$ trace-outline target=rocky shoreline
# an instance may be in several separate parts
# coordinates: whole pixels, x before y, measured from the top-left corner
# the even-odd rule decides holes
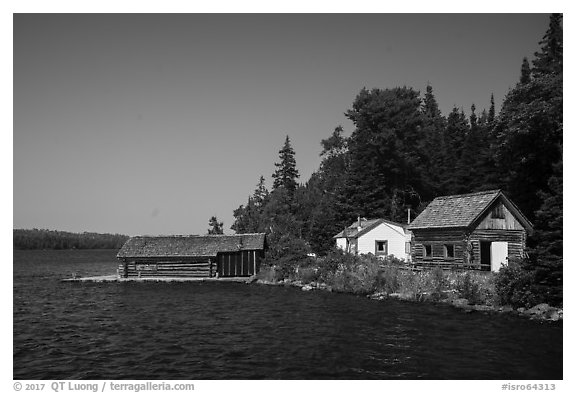
[[[533,320],[548,321],[554,322],[563,320],[563,309],[551,306],[545,303],[542,303],[528,309],[522,307],[515,309],[511,306],[507,305],[500,306],[481,304],[470,304],[469,300],[458,296],[454,291],[444,291],[442,299],[435,299],[433,294],[425,292],[421,293],[391,293],[377,292],[366,296],[370,299],[380,301],[388,299],[394,299],[403,301],[436,303],[443,304],[447,304],[467,312],[504,313],[510,313]],[[264,280],[254,277],[246,282],[250,284],[272,285],[294,287],[298,288],[303,291],[308,291],[319,290],[333,292],[332,287],[323,283],[319,283],[315,281],[305,284],[300,281],[285,280],[281,280],[274,282]]]

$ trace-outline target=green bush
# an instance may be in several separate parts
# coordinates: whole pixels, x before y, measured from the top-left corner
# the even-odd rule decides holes
[[[400,287],[400,269],[396,266],[384,266],[377,272],[377,276],[375,280],[375,287],[380,291],[384,292],[388,294],[393,293],[398,291]]]
[[[375,291],[379,267],[379,263],[378,259],[370,255],[364,255],[356,256],[349,254],[343,254],[339,261],[338,267],[335,272],[326,274],[326,284],[330,285],[334,291],[358,294],[370,294]]]
[[[296,271],[295,279],[299,280],[300,281],[305,284],[306,284],[310,283],[314,281],[318,281],[319,276],[318,269],[314,267],[310,266],[311,267],[299,267]]]
[[[275,234],[269,237],[270,246],[266,254],[264,262],[265,264],[276,267],[282,279],[295,277],[298,266],[308,266],[311,262],[311,258],[307,256],[310,251],[310,247],[305,241],[290,234]]]
[[[448,288],[448,281],[442,268],[436,267],[430,272],[431,284],[431,294],[433,299],[437,301],[444,297],[444,293]]]
[[[517,307],[524,307],[529,308],[545,300],[533,292],[535,277],[534,271],[524,269],[521,264],[516,263],[512,263],[507,266],[502,267],[496,275],[495,284],[496,288],[496,292],[499,298],[501,304],[508,304]]]
[[[457,283],[457,287],[456,288],[462,298],[464,298],[468,300],[470,304],[478,304],[482,303],[481,298],[480,290],[480,286],[472,277],[471,272],[466,272]]]
[[[275,266],[271,266],[262,264],[259,271],[256,276],[259,280],[267,282],[276,282],[283,278],[283,274],[280,269]]]

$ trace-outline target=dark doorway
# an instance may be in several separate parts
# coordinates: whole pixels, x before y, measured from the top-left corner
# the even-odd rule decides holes
[[[491,267],[491,242],[487,241],[480,241],[480,256],[481,270],[485,270],[490,271]]]

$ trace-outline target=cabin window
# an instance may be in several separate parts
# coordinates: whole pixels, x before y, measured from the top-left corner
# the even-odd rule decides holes
[[[430,244],[424,244],[423,247],[423,257],[426,258],[431,258],[432,256],[432,245]]]
[[[387,241],[384,241],[379,240],[375,241],[375,255],[387,255]]]
[[[503,204],[498,204],[492,211],[492,213],[491,218],[500,219],[504,219],[505,217]]]
[[[454,258],[454,245],[452,244],[445,244],[444,247],[444,257],[447,258]]]

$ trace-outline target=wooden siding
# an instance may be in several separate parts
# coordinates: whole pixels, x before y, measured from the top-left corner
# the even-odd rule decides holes
[[[217,257],[217,271],[219,277],[235,277],[250,276],[256,274],[259,270],[263,253],[257,250],[245,250],[234,253],[219,253]]]
[[[141,259],[127,259],[119,264],[119,277],[135,278],[138,277],[142,278],[163,277],[214,277],[216,269],[214,258],[167,259],[155,258],[143,258]]]
[[[495,242],[508,242],[508,256],[509,260],[519,259],[523,257],[526,241],[526,232],[522,230],[486,229],[477,229],[470,233],[468,233],[463,230],[413,230],[412,257],[412,261],[415,265],[427,267],[438,266],[446,268],[458,268],[489,269],[489,266],[481,266],[480,241]],[[444,245],[454,244],[454,258],[446,258],[444,252]],[[424,257],[424,249],[425,245],[430,245],[432,249],[432,256]],[[472,247],[472,260],[467,260],[467,251],[468,241]]]
[[[479,264],[480,258],[480,241],[499,242],[508,242],[508,258],[511,260],[522,258],[524,252],[526,240],[526,234],[524,230],[495,230],[477,229],[471,233],[470,240],[473,245],[474,262]]]
[[[447,267],[459,266],[465,264],[466,240],[466,233],[462,230],[437,229],[439,230],[413,230],[412,243],[412,263],[424,266],[434,266],[438,265]],[[444,245],[454,245],[454,258],[445,258]],[[432,256],[424,256],[424,251],[425,245],[430,245],[432,250]]]
[[[136,278],[169,277],[245,277],[253,275],[259,271],[264,252],[261,250],[244,250],[239,252],[229,253],[220,253],[215,257],[209,257],[171,258],[167,257],[163,258],[125,258],[120,261],[118,273],[120,277]]]
[[[479,229],[511,230],[524,230],[524,228],[518,220],[514,216],[510,211],[502,202],[498,202],[484,215],[481,221],[476,228]],[[504,218],[492,218],[492,212],[500,206],[504,213]]]

